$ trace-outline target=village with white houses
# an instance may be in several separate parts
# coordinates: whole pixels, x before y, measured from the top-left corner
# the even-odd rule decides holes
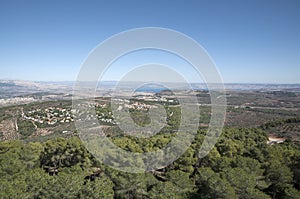
[[[70,108],[52,107],[47,107],[49,108],[42,109],[38,108],[40,109],[31,110],[25,113],[23,112],[21,116],[23,119],[30,120],[34,122],[39,122],[37,123],[43,124],[45,123],[49,125],[53,125],[59,122],[62,123],[66,123],[73,122],[74,120],[72,113]]]
[[[39,108],[27,111],[22,111],[21,116],[22,119],[31,121],[35,123],[43,124],[52,126],[61,123],[68,123],[73,122],[76,118],[76,114],[78,117],[79,110],[74,109],[70,106],[66,107],[60,107],[50,106],[45,108]],[[140,95],[134,97],[135,100],[131,102],[130,100],[121,98],[112,98],[111,103],[117,106],[116,111],[123,111],[126,109],[132,109],[141,111],[145,111],[151,108],[157,108],[156,104],[150,104],[146,102],[155,102],[174,103],[175,99],[168,99],[164,97],[148,96],[144,96]],[[110,108],[109,101],[105,100],[101,102],[90,102],[82,104],[77,104],[77,106],[81,106],[81,110],[84,107],[88,109],[95,108],[96,116],[92,114],[87,114],[85,119],[88,120],[94,119],[96,117],[101,122],[108,124],[115,125],[114,117],[112,112]],[[80,118],[77,120],[81,120]]]

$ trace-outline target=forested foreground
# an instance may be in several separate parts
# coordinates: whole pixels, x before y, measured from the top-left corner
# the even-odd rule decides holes
[[[181,158],[167,167],[159,170],[141,174],[134,174],[117,171],[103,165],[94,159],[85,148],[78,137],[52,139],[45,142],[34,142],[24,143],[20,141],[3,141],[0,145],[0,198],[139,198],[226,198],[230,199],[241,198],[265,199],[270,198],[300,198],[300,147],[299,143],[289,141],[279,144],[267,145],[267,135],[260,129],[242,129],[232,128],[225,129],[214,149],[204,159],[198,159],[197,154],[205,135],[205,130],[200,130],[192,145]],[[168,143],[171,137],[163,134],[154,136],[147,141],[136,138],[126,137],[117,137],[113,138],[114,143],[128,151],[145,152],[156,150]]]

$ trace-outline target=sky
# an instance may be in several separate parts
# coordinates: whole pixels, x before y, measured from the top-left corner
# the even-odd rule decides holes
[[[94,48],[109,37],[120,32],[135,28],[150,27],[159,27],[172,29],[180,32],[194,39],[205,49],[215,64],[222,78],[225,83],[300,83],[300,0],[271,0],[236,1],[182,0],[139,0],[81,1],[73,0],[32,1],[0,0],[0,79],[11,79],[41,81],[75,81],[83,63]],[[139,57],[139,62],[148,62],[150,56],[158,52],[145,52],[138,56],[132,56],[132,63],[127,57],[123,64],[119,63],[105,75],[106,80],[117,80],[129,70],[136,62],[135,58]],[[176,68],[191,73],[191,69],[186,71],[184,63],[181,67],[178,60]],[[172,58],[168,55],[156,54],[162,59]],[[189,79],[194,82],[199,80],[192,74]],[[176,59],[166,61],[171,65],[175,63]]]

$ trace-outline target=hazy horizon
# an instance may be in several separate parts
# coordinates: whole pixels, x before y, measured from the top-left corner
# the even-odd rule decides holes
[[[36,80],[18,79],[0,78],[0,82],[3,81],[14,81],[27,82],[46,83],[71,83],[73,84],[77,81],[75,80],[60,80],[56,81],[46,80]],[[223,82],[224,85],[236,84],[245,85],[300,85],[300,81],[299,83],[281,83],[273,82],[275,83],[269,82],[270,83],[254,82]],[[119,82],[119,80],[103,80],[97,82],[98,84],[101,82]],[[187,82],[190,84],[207,84],[204,82]],[[125,82],[140,83],[144,83],[146,82],[138,81],[127,81]],[[172,83],[177,84],[182,82],[161,82],[164,83]],[[145,83],[161,83],[159,82],[154,82],[149,81]],[[84,81],[89,83],[94,81]]]

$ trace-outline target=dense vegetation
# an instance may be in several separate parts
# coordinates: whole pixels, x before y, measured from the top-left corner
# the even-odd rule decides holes
[[[209,93],[202,91],[197,94],[200,105],[200,128],[192,144],[180,158],[170,165],[153,171],[139,174],[134,174],[117,171],[99,162],[90,154],[77,136],[77,132],[71,117],[71,101],[64,100],[34,103],[0,108],[0,185],[0,198],[114,198],[118,199],[143,198],[189,198],[193,199],[204,198],[300,198],[300,152],[299,133],[300,127],[298,95],[288,95],[278,92],[273,93],[262,92],[239,93],[232,92],[228,97],[228,106],[224,130],[222,135],[215,146],[206,157],[199,159],[198,153],[204,139],[207,126],[210,120],[211,113]],[[95,107],[96,115],[107,137],[117,146],[127,151],[140,153],[155,151],[167,145],[176,133],[181,119],[180,107],[175,104],[162,102],[167,114],[166,121],[167,125],[158,134],[148,138],[139,138],[131,136],[125,136],[121,129],[115,124],[108,98],[99,98]],[[147,106],[139,106],[143,109],[129,108],[130,115],[135,123],[143,127],[150,123]],[[274,142],[267,144],[267,140],[270,135],[285,138],[285,142],[278,144]],[[134,100],[129,104],[139,104],[153,105],[157,102]],[[128,167],[133,166],[135,162],[128,160]],[[56,118],[56,124],[49,123]],[[272,107],[268,106],[273,103]]]
[[[75,136],[68,138],[56,138],[43,142],[2,141],[0,145],[0,198],[125,198],[233,198],[300,198],[300,143],[290,141],[279,144],[271,145],[266,145],[267,137],[263,130],[252,128],[226,128],[211,152],[204,158],[198,159],[197,154],[205,135],[205,129],[200,129],[193,143],[182,157],[167,167],[155,171],[139,174],[134,174],[117,171],[106,166],[95,160],[82,144],[79,138]],[[114,143],[127,150],[137,152],[146,152],[155,150],[165,145],[172,138],[165,134],[159,134],[147,140],[131,137],[111,137]]]

